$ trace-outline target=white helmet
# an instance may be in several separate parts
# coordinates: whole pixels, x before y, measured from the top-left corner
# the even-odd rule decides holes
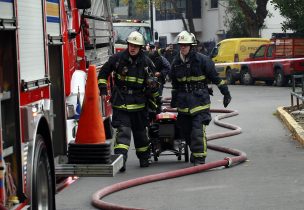
[[[139,45],[141,46],[145,45],[145,43],[143,35],[137,31],[134,31],[130,33],[127,39],[127,42],[135,45]]]
[[[190,45],[196,43],[195,38],[196,37],[192,34],[186,31],[183,31],[179,33],[178,36],[178,44],[188,44]]]
[[[193,41],[192,45],[197,45],[197,41],[195,36],[192,32],[191,35],[193,37],[194,43]]]

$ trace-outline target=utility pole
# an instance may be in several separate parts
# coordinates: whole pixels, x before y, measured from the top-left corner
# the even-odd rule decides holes
[[[128,17],[129,19],[133,18],[133,1],[131,0],[129,0],[128,7]]]
[[[150,10],[150,19],[151,31],[152,35],[151,33],[152,37],[152,40],[154,40],[154,31],[153,18],[154,20],[153,15],[153,0],[149,0]]]

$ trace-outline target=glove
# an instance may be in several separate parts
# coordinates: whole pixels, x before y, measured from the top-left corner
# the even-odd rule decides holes
[[[208,91],[209,95],[212,95],[213,97],[213,88],[212,87],[208,87]]]
[[[103,96],[107,95],[107,87],[103,87],[102,85],[97,86],[99,87],[99,92],[100,96],[102,96],[105,95]]]
[[[159,84],[157,80],[157,77],[148,77],[147,82],[147,87],[151,89],[152,90],[157,90],[159,88]]]
[[[223,104],[225,108],[226,108],[231,101],[231,97],[230,94],[226,94],[228,95],[224,95]]]

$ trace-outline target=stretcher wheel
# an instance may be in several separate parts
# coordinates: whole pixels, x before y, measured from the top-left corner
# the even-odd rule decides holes
[[[181,144],[179,147],[178,153],[177,157],[178,155],[178,160],[180,161],[182,159],[183,149]]]
[[[181,154],[182,153],[178,154],[178,159],[179,161],[183,158],[181,158]]]
[[[152,155],[154,156],[154,161],[156,161],[157,163],[158,159],[158,158],[156,154]]]
[[[154,143],[151,143],[151,147],[152,153],[154,160],[154,161],[158,161],[158,154],[155,147],[155,142],[151,141]]]
[[[184,152],[185,162],[189,162],[189,153],[188,146],[185,142],[184,145]]]

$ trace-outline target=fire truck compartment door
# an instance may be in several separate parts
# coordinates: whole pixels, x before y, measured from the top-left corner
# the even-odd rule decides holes
[[[110,22],[104,21],[97,21],[93,19],[88,19],[90,28],[89,29],[91,43],[95,41],[92,40],[95,40],[96,44],[109,44],[111,35],[110,32],[110,28],[109,24],[111,24]]]
[[[14,9],[13,0],[0,0],[0,30],[15,30],[16,28],[16,21],[14,13]]]
[[[13,0],[0,0],[0,18],[3,19],[13,19],[14,15],[13,8]]]
[[[59,1],[57,0],[47,0],[46,3],[46,13],[47,17],[46,22],[47,33],[49,37],[50,40],[55,42],[56,38],[61,37],[60,22],[60,8]]]
[[[43,9],[41,0],[19,0],[17,5],[18,15],[19,50],[20,60],[20,78],[26,82],[40,79],[45,78],[46,73],[45,64],[45,47],[44,38],[43,15]]]

